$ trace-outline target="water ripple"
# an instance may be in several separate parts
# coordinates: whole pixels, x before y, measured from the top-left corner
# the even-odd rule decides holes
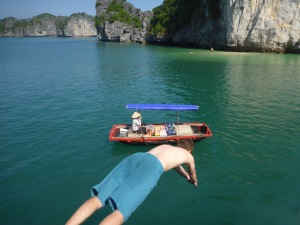
[[[297,55],[236,54],[187,49],[111,43],[97,43],[84,39],[29,39],[0,39],[0,46],[5,54],[0,53],[0,155],[1,216],[0,224],[62,224],[81,203],[89,197],[89,188],[100,180],[123,158],[137,151],[148,151],[148,147],[136,147],[109,142],[108,133],[113,123],[130,123],[132,111],[124,109],[127,103],[170,103],[195,104],[200,106],[199,112],[180,112],[180,121],[204,121],[210,126],[214,137],[195,144],[195,158],[200,187],[195,188],[173,172],[165,174],[154,191],[127,224],[166,224],[181,224],[188,219],[190,224],[235,224],[237,217],[241,218],[240,223],[267,224],[278,224],[284,220],[294,225],[299,212],[297,192],[300,188],[298,171],[300,155],[299,148],[300,94],[299,59]],[[174,112],[150,112],[143,112],[143,119],[148,123],[177,120]],[[164,219],[144,220],[149,215],[161,215]],[[105,216],[102,212],[90,221],[97,222]],[[64,199],[58,208],[52,199]],[[271,215],[280,215],[279,222],[274,222]],[[163,207],[157,211],[157,202],[163,202]],[[183,204],[193,206],[187,208]]]

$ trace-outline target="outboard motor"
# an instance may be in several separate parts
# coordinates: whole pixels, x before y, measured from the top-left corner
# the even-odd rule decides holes
[[[202,126],[200,129],[201,133],[206,134],[207,132],[207,127],[206,126]]]

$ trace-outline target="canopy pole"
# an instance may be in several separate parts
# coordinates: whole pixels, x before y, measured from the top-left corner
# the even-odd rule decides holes
[[[178,132],[179,134],[179,120],[178,111],[177,109],[176,114],[177,125],[178,129],[177,128]],[[176,135],[178,135],[177,133]]]

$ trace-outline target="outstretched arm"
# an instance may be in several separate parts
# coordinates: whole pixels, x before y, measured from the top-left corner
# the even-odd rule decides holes
[[[176,167],[175,166],[174,170],[183,177],[187,179],[187,181],[191,183],[192,184],[197,187],[197,181],[196,172],[194,173],[190,172],[191,171],[189,165],[188,167],[188,171],[189,169],[190,174],[186,172],[186,170],[180,165]]]
[[[175,166],[174,170],[183,177],[187,179],[188,180],[190,180],[190,176],[189,175],[184,168],[180,165],[176,167]]]
[[[197,179],[195,165],[193,160],[191,163],[187,163],[188,172],[189,174],[191,184],[192,182],[197,188]]]

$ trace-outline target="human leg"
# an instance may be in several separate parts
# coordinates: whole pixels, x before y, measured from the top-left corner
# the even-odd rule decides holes
[[[82,223],[98,209],[102,208],[102,204],[97,197],[92,197],[80,206],[77,210],[72,216],[66,224],[67,225],[77,225]]]
[[[101,221],[99,225],[120,225],[124,223],[124,217],[120,212],[119,210],[115,210],[114,212],[109,215],[103,220]]]

